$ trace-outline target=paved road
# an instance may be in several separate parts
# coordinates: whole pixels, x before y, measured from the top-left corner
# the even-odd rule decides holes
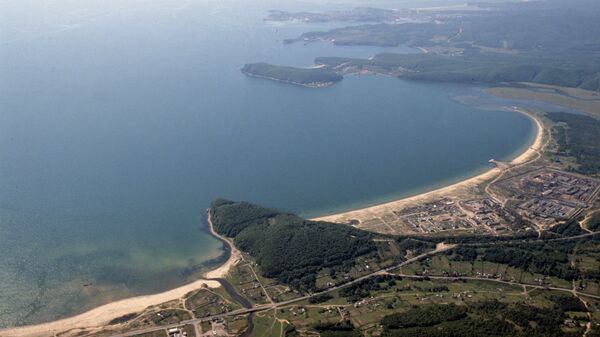
[[[527,239],[505,240],[500,240],[493,242],[478,242],[462,243],[456,245],[458,246],[477,246],[500,245],[518,244],[527,243],[550,242],[578,240],[579,239],[596,235],[600,235],[600,231],[595,232],[590,232],[583,234],[568,237],[552,238],[543,238]]]
[[[175,324],[153,327],[137,330],[115,335],[112,337],[126,337],[181,326],[188,324],[197,324],[204,321],[246,314],[278,308],[309,299],[310,298],[335,291],[378,275],[390,274],[391,271],[420,260],[426,257],[461,246],[496,245],[501,244],[524,243],[566,241],[579,239],[595,235],[600,235],[600,232],[593,232],[570,237],[547,239],[528,239],[508,241],[503,241],[483,243],[475,243],[444,245],[440,245],[434,250],[421,254],[396,265],[388,267],[337,286],[332,287],[320,292],[281,302],[256,306],[249,308],[240,309],[217,315],[183,321],[179,323]],[[412,278],[423,278],[456,280],[460,279],[486,281],[533,288],[573,292],[572,288],[549,287],[505,281],[498,279],[471,277],[422,276],[415,275],[395,274],[403,277]],[[600,299],[600,296],[577,292],[578,295]]]
[[[425,257],[432,255],[454,248],[456,245],[447,245],[431,251],[430,251],[407,260],[401,263],[372,273],[355,279],[346,283],[326,289],[326,290],[297,298],[285,301],[270,304],[260,305],[249,308],[240,309],[221,314],[200,318],[183,321],[176,324],[164,325],[126,332],[121,334],[113,335],[113,337],[121,337],[134,336],[140,334],[163,330],[188,324],[194,324],[215,319],[228,317],[268,310],[288,305],[309,299],[309,298],[328,293],[357,283],[377,275],[382,275],[386,274],[390,271],[419,260]],[[215,279],[221,282],[224,281],[221,279]]]

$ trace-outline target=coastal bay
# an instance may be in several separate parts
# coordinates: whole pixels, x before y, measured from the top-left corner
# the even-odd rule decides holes
[[[203,274],[202,277],[188,284],[159,293],[124,299],[101,306],[81,314],[52,322],[18,328],[0,330],[4,335],[12,337],[32,337],[47,333],[51,334],[63,331],[106,326],[112,319],[143,310],[147,307],[178,299],[191,292],[207,286],[213,288],[222,286],[216,279],[224,278],[235,264],[240,260],[240,252],[233,244],[230,239],[223,237],[214,230],[209,211],[207,213],[207,223],[211,234],[228,246],[228,258],[219,266]],[[497,176],[501,170],[497,168],[492,168],[486,172],[459,182],[431,191],[389,202],[381,205],[320,217],[312,220],[339,223],[347,223],[351,220],[358,219],[382,212],[389,208],[400,208],[404,205],[416,202],[424,202],[436,197],[452,194],[457,194],[464,190],[477,186]],[[528,148],[511,161],[511,165],[521,165],[533,160],[543,148],[545,140],[544,129],[537,117],[521,110],[516,110],[532,119],[536,126],[536,136]]]
[[[137,8],[124,8],[120,16],[105,15],[88,22],[82,14],[80,27],[40,36],[17,36],[1,46],[5,60],[0,69],[7,80],[0,94],[3,110],[1,127],[0,170],[2,177],[0,232],[0,277],[3,281],[0,296],[1,327],[32,324],[68,317],[120,299],[162,292],[193,282],[223,260],[223,247],[202,223],[203,210],[216,196],[249,201],[315,216],[339,209],[360,208],[380,198],[388,200],[488,168],[489,158],[510,159],[530,138],[534,125],[525,117],[500,111],[483,111],[452,100],[452,85],[434,85],[373,76],[348,78],[326,90],[313,90],[246,78],[239,70],[245,63],[263,61],[306,68],[319,55],[366,57],[383,51],[377,47],[339,48],[323,44],[282,45],[282,36],[296,36],[307,27],[264,24],[265,8],[247,9],[223,4],[212,14],[197,3],[189,12],[174,7],[149,7],[139,29],[123,34],[120,17],[139,20]],[[52,66],[36,69],[24,66],[44,61]],[[65,56],[68,47],[81,52]]]

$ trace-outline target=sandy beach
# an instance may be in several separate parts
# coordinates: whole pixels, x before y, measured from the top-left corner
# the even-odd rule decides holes
[[[395,209],[403,208],[407,205],[426,201],[432,199],[450,195],[456,195],[468,192],[479,185],[496,177],[503,171],[499,167],[494,167],[476,176],[438,189],[412,196],[356,210],[334,214],[312,219],[316,220],[340,223],[348,223],[352,220],[357,220],[362,223],[366,220],[379,217],[379,215]],[[538,118],[532,114],[524,110],[514,107],[513,111],[523,114],[532,119],[536,126],[536,135],[532,145],[509,163],[509,167],[513,167],[517,165],[521,165],[537,157],[544,145],[544,129],[542,124]],[[358,227],[361,227],[359,223]]]
[[[0,330],[0,336],[5,337],[29,337],[52,336],[61,332],[72,330],[76,331],[79,329],[101,327],[107,324],[112,319],[128,314],[136,312],[140,312],[150,306],[181,298],[188,293],[206,286],[216,288],[221,286],[219,282],[211,279],[224,277],[240,257],[239,251],[233,247],[228,239],[222,237],[215,232],[208,216],[208,221],[211,233],[231,245],[231,253],[227,261],[219,267],[204,274],[203,278],[182,286],[160,293],[129,298],[106,304],[75,316],[59,320],[41,324]]]

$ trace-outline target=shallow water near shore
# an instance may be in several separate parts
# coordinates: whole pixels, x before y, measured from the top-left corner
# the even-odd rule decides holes
[[[381,51],[408,52],[407,48],[348,47],[338,48],[327,44],[283,45],[281,40],[308,31],[336,25],[309,26],[263,22],[266,10],[277,6],[266,2],[243,9],[234,1],[191,3],[156,1],[137,6],[130,4],[108,9],[101,6],[81,7],[29,28],[8,10],[1,14],[5,25],[0,41],[0,327],[28,324],[65,317],[119,298],[165,290],[188,282],[223,260],[223,244],[208,234],[203,219],[210,201],[218,197],[245,200],[309,216],[357,207],[430,189],[488,169],[488,159],[508,160],[529,144],[535,131],[531,120],[520,114],[476,109],[453,101],[452,85],[413,82],[374,76],[349,76],[331,88],[311,89],[246,77],[239,71],[244,63],[261,61],[308,67],[316,56],[366,57]]]

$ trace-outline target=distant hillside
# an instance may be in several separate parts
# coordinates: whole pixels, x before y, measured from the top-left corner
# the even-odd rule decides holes
[[[471,3],[485,10],[460,12],[439,10],[419,14],[412,12],[373,10],[371,14],[358,11],[347,11],[345,15],[338,13],[319,13],[321,19],[328,18],[358,17],[351,26],[335,28],[323,31],[311,31],[294,38],[288,38],[283,42],[288,43],[314,41],[328,41],[337,45],[362,45],[395,46],[406,44],[417,47],[426,47],[437,46],[463,49],[467,46],[484,51],[488,48],[526,52],[540,52],[539,57],[551,53],[565,53],[568,61],[574,52],[598,53],[600,26],[598,18],[600,14],[600,3],[595,0],[547,0],[545,1],[508,1],[496,4],[482,3]],[[398,24],[393,21],[395,15],[397,19],[412,19],[413,22]],[[299,13],[295,15],[308,19],[318,14]],[[370,24],[358,24],[359,20],[375,22]]]
[[[417,80],[474,83],[526,82],[579,88],[600,92],[600,2],[591,0],[548,0],[544,1],[505,2],[492,4],[486,3],[473,3],[479,10],[467,11],[453,11],[441,9],[423,12],[372,10],[367,12],[359,10],[339,12],[280,14],[279,19],[294,18],[347,21],[343,18],[357,18],[352,26],[334,28],[329,30],[307,32],[299,36],[285,39],[284,43],[328,42],[336,45],[361,46],[398,46],[405,45],[420,50],[422,54],[381,54],[367,60],[336,58],[319,58],[316,63],[330,65],[329,69],[343,75],[351,71],[384,73]],[[375,22],[367,24],[361,18],[367,19]]]
[[[326,87],[342,80],[342,76],[327,69],[319,68],[299,68],[273,65],[265,63],[253,63],[244,65],[244,67],[240,70],[247,75],[279,81],[287,83],[311,87]]]
[[[417,80],[474,83],[527,82],[570,87],[577,87],[588,90],[600,91],[600,72],[561,64],[551,60],[532,59],[527,57],[488,56],[484,57],[480,55],[472,56],[453,57],[427,54],[403,54],[383,53],[368,59],[357,59],[338,57],[320,57],[315,60],[316,64],[322,65],[329,70],[341,73],[367,71],[392,75]]]

